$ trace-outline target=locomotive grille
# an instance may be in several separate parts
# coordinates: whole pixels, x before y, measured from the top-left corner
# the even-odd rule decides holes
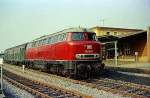
[[[95,59],[99,58],[99,54],[76,54],[76,58],[79,59]]]
[[[94,55],[84,55],[85,58],[94,58]]]

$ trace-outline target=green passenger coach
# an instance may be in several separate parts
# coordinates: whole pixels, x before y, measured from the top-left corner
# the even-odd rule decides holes
[[[4,61],[6,59],[8,63],[19,64],[23,63],[21,62],[24,61],[25,57],[24,59],[25,55],[24,57],[25,53],[26,44],[23,44],[12,48],[8,48],[10,49],[5,50],[4,55]]]

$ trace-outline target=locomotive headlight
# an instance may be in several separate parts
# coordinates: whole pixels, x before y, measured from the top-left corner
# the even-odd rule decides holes
[[[76,55],[76,59],[81,59],[81,55],[77,54]]]
[[[99,58],[101,56],[99,54],[95,54],[95,58]]]
[[[84,58],[84,54],[76,54],[76,59],[80,59]]]

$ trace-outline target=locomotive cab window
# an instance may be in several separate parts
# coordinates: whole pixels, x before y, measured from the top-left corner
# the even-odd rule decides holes
[[[72,35],[72,40],[76,41],[80,40],[84,40],[84,33],[82,32],[73,32]]]

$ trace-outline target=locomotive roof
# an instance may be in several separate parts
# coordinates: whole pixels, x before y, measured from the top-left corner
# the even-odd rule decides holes
[[[88,32],[92,33],[93,31],[89,29],[80,27],[75,27],[77,28],[71,28],[65,29],[61,31],[51,34],[42,36],[32,41],[31,42],[32,42],[36,41],[47,38],[51,36],[53,36],[59,34],[70,32]],[[12,47],[5,50],[5,51],[13,49],[24,46],[25,45],[29,43],[31,43],[29,42],[26,43]]]
[[[36,41],[50,37],[56,35],[64,33],[73,32],[94,32],[92,30],[80,27],[75,27],[77,28],[71,28],[65,29],[61,31],[47,35],[42,36],[32,41],[32,42]]]

